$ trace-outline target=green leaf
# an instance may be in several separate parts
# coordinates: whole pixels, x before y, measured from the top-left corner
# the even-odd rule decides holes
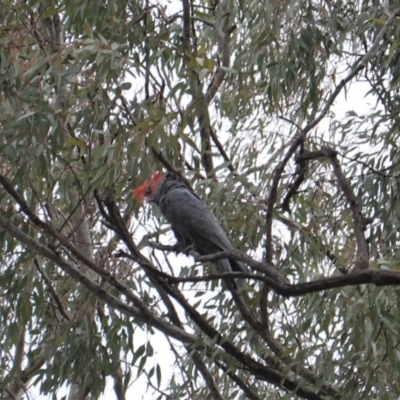
[[[23,76],[25,77],[22,88],[26,88],[27,86],[32,80],[40,75],[39,71],[44,72],[42,71],[47,64],[50,58],[50,56],[47,57],[44,57],[39,59],[39,61],[32,66],[27,72],[25,72]]]

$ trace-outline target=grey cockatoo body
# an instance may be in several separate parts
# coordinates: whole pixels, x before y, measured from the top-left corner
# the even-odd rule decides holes
[[[223,230],[215,217],[205,203],[176,176],[168,172],[161,175],[157,175],[146,184],[150,187],[145,194],[149,201],[156,203],[171,226],[179,243],[186,247],[192,245],[201,256],[223,251],[229,251],[233,250],[232,244]],[[230,272],[247,271],[242,263],[232,259],[221,259],[213,262],[220,272]]]

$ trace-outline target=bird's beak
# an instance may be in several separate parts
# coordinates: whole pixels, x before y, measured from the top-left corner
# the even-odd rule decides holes
[[[147,202],[152,203],[154,203],[154,199],[152,195],[150,194],[148,194],[145,198]]]

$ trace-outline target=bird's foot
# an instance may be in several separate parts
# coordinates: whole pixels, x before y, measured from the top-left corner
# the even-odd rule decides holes
[[[181,243],[175,243],[177,244],[173,245],[173,251],[177,253],[182,253],[188,255],[190,255],[190,251],[195,250],[193,245],[185,246]]]
[[[196,251],[196,250],[193,244],[190,245],[185,247],[182,251],[185,255],[191,255],[191,252]]]
[[[176,253],[181,253],[184,249],[184,245],[183,247],[182,243],[177,243],[172,246],[172,251]]]

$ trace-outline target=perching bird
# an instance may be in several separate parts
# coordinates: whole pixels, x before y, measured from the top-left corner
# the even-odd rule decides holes
[[[184,247],[192,246],[201,255],[207,255],[223,251],[229,251],[233,250],[232,244],[218,222],[214,215],[202,200],[190,189],[186,186],[182,180],[172,173],[157,172],[151,179],[144,182],[142,186],[132,190],[134,198],[142,204],[145,198],[150,202],[156,203],[171,226],[178,242]],[[242,263],[232,259],[221,259],[213,262],[220,272],[236,272],[247,271]],[[233,282],[233,288],[237,287]]]

